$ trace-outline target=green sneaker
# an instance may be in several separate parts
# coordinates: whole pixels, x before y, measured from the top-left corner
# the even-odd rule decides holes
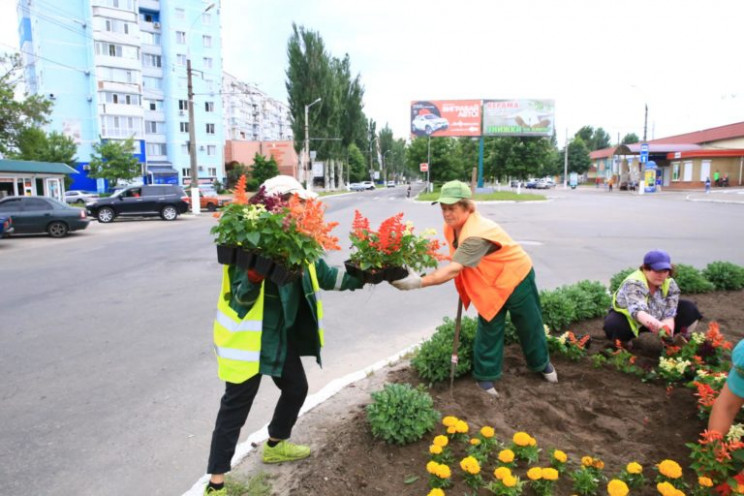
[[[311,451],[309,446],[293,444],[285,440],[278,443],[275,447],[269,447],[267,443],[264,446],[262,460],[265,463],[278,463],[294,461],[306,458],[309,456]]]
[[[211,487],[207,486],[204,492],[204,496],[227,496],[227,490],[224,486],[223,488],[218,490]]]

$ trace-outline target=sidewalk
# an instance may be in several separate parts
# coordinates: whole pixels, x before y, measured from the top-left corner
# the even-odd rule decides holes
[[[729,204],[744,204],[744,188],[727,187],[725,188],[712,188],[710,192],[706,193],[703,191],[696,191],[687,193],[686,197],[686,201],[699,202],[728,203]]]

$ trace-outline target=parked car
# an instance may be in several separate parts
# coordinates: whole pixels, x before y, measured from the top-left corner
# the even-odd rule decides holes
[[[15,234],[40,233],[47,232],[51,237],[60,238],[65,236],[72,231],[86,229],[90,220],[84,210],[70,206],[53,198],[36,196],[13,196],[0,199],[0,216],[11,215]]]
[[[92,199],[98,198],[100,196],[96,193],[93,193],[88,191],[80,190],[70,190],[65,192],[65,195],[64,199],[66,203],[71,204],[79,204],[83,205]]]
[[[204,190],[200,189],[199,193],[200,201],[200,209],[213,212],[231,202],[231,198],[221,197],[213,190]],[[191,197],[187,194],[186,201],[190,208],[191,202]]]
[[[0,239],[13,233],[14,230],[12,221],[12,217],[8,215],[0,215]]]
[[[417,134],[423,133],[427,135],[430,135],[440,129],[447,129],[449,124],[447,119],[438,116],[434,114],[424,114],[415,116],[411,123],[411,129],[412,133]]]
[[[555,184],[553,180],[549,179],[541,179],[537,181],[536,185],[536,189],[549,189],[555,187]]]
[[[106,223],[112,222],[118,216],[143,216],[160,215],[162,219],[169,221],[174,220],[189,209],[188,197],[180,186],[173,185],[151,184],[152,185],[130,186],[107,198],[102,198],[88,202],[86,208],[89,215],[97,218],[99,222]]]
[[[524,185],[525,188],[530,189],[536,189],[537,187],[537,180],[535,179],[529,179]]]
[[[392,188],[396,186],[396,185],[395,181],[387,181],[386,185],[388,188]]]
[[[366,187],[361,183],[351,183],[349,186],[349,190],[352,191],[362,191],[366,190]]]
[[[376,188],[375,184],[371,181],[362,181],[364,182],[360,183],[364,190],[372,190],[376,189]]]
[[[511,180],[510,185],[510,187],[515,188],[520,186],[524,186],[524,185],[521,181],[517,180]]]

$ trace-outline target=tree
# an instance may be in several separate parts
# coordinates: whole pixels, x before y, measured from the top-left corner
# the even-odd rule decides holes
[[[259,153],[256,153],[254,157],[254,163],[251,172],[251,180],[248,185],[247,189],[250,191],[255,191],[266,180],[272,177],[279,175],[279,171],[277,163],[273,156],[268,159]]]
[[[591,160],[589,156],[589,151],[583,141],[580,137],[577,137],[568,144],[568,172],[575,172],[581,174],[585,173],[591,167]]]
[[[595,130],[592,126],[583,126],[574,136],[581,138],[584,144],[589,151],[593,151],[610,147],[611,141],[609,134],[600,127]]]
[[[52,103],[44,97],[37,95],[30,95],[18,101],[15,97],[15,89],[22,66],[19,54],[12,55],[0,55],[0,152],[4,154],[17,150],[19,137],[25,130],[41,126],[48,123],[48,116],[51,111]]]
[[[634,133],[627,133],[622,139],[620,143],[624,145],[638,143],[640,142],[640,138]]]
[[[348,161],[349,173],[348,177],[350,182],[360,182],[369,179],[369,176],[365,156],[355,143],[351,143],[348,148]]]
[[[123,141],[119,141],[109,140],[94,144],[89,166],[89,176],[95,178],[101,178],[109,181],[110,186],[115,187],[119,180],[129,181],[141,174],[141,166],[137,159],[132,153],[134,145],[134,139],[131,137]]]
[[[17,150],[9,153],[8,156],[15,159],[48,162],[65,163],[73,168],[77,160],[76,156],[77,150],[77,146],[72,139],[57,132],[53,132],[48,134],[38,128],[28,128],[21,131],[18,136]],[[66,174],[64,178],[66,188],[70,186],[72,179]]]

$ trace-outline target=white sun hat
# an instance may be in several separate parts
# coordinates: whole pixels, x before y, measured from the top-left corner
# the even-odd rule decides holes
[[[313,199],[319,197],[316,193],[305,190],[300,182],[295,179],[294,177],[286,175],[279,175],[266,180],[262,185],[265,189],[266,195],[273,195],[296,194],[303,199]]]

